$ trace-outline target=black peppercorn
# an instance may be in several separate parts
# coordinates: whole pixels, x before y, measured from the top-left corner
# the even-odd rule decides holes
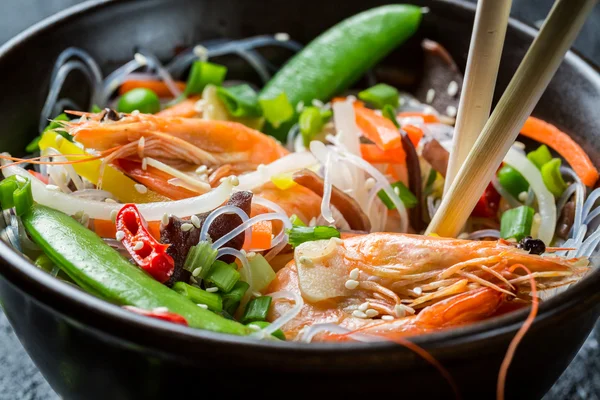
[[[519,241],[518,247],[524,250],[529,251],[530,254],[540,255],[544,253],[546,249],[546,247],[543,241],[539,239],[534,239],[530,236],[528,236]]]
[[[105,108],[104,110],[104,114],[102,118],[102,122],[109,120],[112,121],[117,121],[121,119],[122,118],[121,114],[110,108]]]

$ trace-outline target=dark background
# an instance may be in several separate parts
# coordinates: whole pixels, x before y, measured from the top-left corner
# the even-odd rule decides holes
[[[59,398],[51,389],[21,346],[4,315],[0,309],[0,400],[54,400]],[[598,324],[571,365],[543,400],[576,399],[600,400],[600,324]],[[81,3],[81,0],[0,0],[0,45],[21,31],[42,19],[72,5]],[[596,6],[593,14],[589,19],[575,44],[575,48],[598,65],[600,65],[600,6]],[[513,0],[513,17],[536,26],[547,14],[554,0]],[[545,371],[531,371],[531,380]]]

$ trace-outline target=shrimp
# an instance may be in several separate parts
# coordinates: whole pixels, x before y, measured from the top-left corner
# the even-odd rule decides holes
[[[345,235],[343,239],[336,238],[303,243],[295,249],[293,260],[277,272],[276,278],[264,292],[290,291],[300,294],[305,302],[299,314],[283,327],[286,337],[294,339],[307,327],[317,324],[333,323],[353,331],[358,330],[390,336],[410,336],[486,319],[494,315],[510,302],[528,304],[530,292],[528,279],[535,276],[538,289],[543,290],[576,281],[588,271],[586,259],[568,259],[558,256],[530,254],[507,241],[474,241],[396,233],[373,233],[365,235]],[[273,321],[291,308],[290,302],[276,300],[270,312],[269,320]],[[524,265],[532,275],[520,275],[509,268],[516,264]],[[320,335],[317,340],[333,340],[340,335]]]
[[[210,168],[217,168],[226,164],[231,165],[231,172],[237,174],[255,169],[258,165],[271,163],[289,152],[273,138],[237,122],[208,120],[196,118],[164,117],[148,114],[125,114],[118,121],[103,120],[96,114],[69,112],[84,117],[76,122],[72,121],[63,123],[64,129],[85,147],[99,151],[118,148],[118,158],[126,158],[139,153],[141,147],[144,155],[159,159],[171,165],[184,169],[181,165],[193,167],[204,165]],[[141,138],[144,146],[139,146]]]

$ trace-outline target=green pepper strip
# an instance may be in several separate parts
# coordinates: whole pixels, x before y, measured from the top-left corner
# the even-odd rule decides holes
[[[518,199],[520,193],[529,191],[529,184],[525,178],[515,169],[505,164],[498,172],[497,177],[500,184],[513,196]]]
[[[192,64],[184,93],[185,97],[194,94],[200,94],[208,84],[212,84],[216,86],[220,86],[225,78],[228,69],[224,66],[204,61],[197,61]]]
[[[544,183],[551,193],[559,198],[567,187],[567,185],[563,179],[562,174],[560,170],[561,164],[561,159],[555,158],[550,161],[544,164],[541,168],[541,173]]]
[[[34,205],[22,218],[25,229],[50,259],[71,277],[82,289],[90,288],[105,299],[118,305],[128,305],[150,310],[160,307],[165,307],[171,312],[182,316],[191,327],[238,335],[247,335],[252,331],[245,326],[234,321],[226,319],[208,310],[203,309],[181,295],[156,281],[145,272],[131,264],[115,250],[109,246],[98,236],[64,213],[41,205]]]
[[[395,88],[384,83],[380,83],[363,91],[359,92],[358,97],[359,99],[371,104],[378,109],[383,109],[386,105],[394,108],[398,107],[399,101],[399,91]]]
[[[231,116],[238,117],[260,117],[262,114],[258,100],[257,94],[248,84],[226,87],[217,87],[217,96],[222,100]]]
[[[282,92],[277,97],[271,98],[263,98],[259,99],[259,103],[265,118],[274,128],[278,128],[283,123],[289,120],[293,117],[295,112],[293,107],[287,98],[286,94]]]
[[[0,206],[5,210],[14,207],[18,216],[21,216],[28,211],[33,204],[33,199],[30,179],[19,176],[11,176],[0,182]]]
[[[547,146],[542,144],[538,149],[532,151],[527,154],[527,158],[539,169],[541,169],[543,165],[552,160],[552,156]]]
[[[523,238],[530,235],[534,213],[534,209],[527,206],[521,206],[519,207],[508,210],[502,214],[501,221],[501,238],[506,239],[513,238],[519,241]]]

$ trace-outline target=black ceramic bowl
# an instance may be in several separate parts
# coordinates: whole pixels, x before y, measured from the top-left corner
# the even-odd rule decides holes
[[[0,243],[0,296],[3,307],[20,340],[53,389],[65,398],[98,399],[165,398],[180,393],[198,398],[203,395],[268,397],[338,395],[357,397],[373,393],[424,398],[451,398],[450,388],[437,371],[412,352],[396,344],[334,344],[260,343],[247,339],[194,330],[135,315],[93,297],[50,277]],[[291,2],[264,0],[259,3],[245,0],[155,0],[147,1],[95,1],[78,6],[38,24],[0,49],[0,118],[2,122],[0,149],[17,154],[36,133],[38,118],[48,87],[50,71],[57,55],[68,46],[80,46],[101,62],[105,73],[131,58],[134,47],[144,46],[164,60],[172,56],[175,46],[189,46],[210,38],[225,37],[240,38],[263,33],[289,32],[291,37],[304,43],[340,20],[362,10],[385,2],[349,0],[337,5],[311,0]],[[570,362],[592,329],[600,310],[600,273],[596,271],[569,291],[543,304],[535,323],[519,347],[508,375],[507,393],[509,398],[541,398]],[[526,310],[478,324],[415,339],[449,370],[465,398],[494,398],[498,370],[508,345],[526,316]],[[597,107],[600,96],[600,76],[589,64],[570,52],[534,113],[573,135],[596,161],[600,159],[600,116]],[[418,35],[441,42],[464,68],[474,15],[474,6],[455,2],[420,1],[431,8]],[[498,82],[499,89],[504,89],[536,33],[533,29],[511,20]],[[399,59],[410,60],[412,55],[406,48]]]

